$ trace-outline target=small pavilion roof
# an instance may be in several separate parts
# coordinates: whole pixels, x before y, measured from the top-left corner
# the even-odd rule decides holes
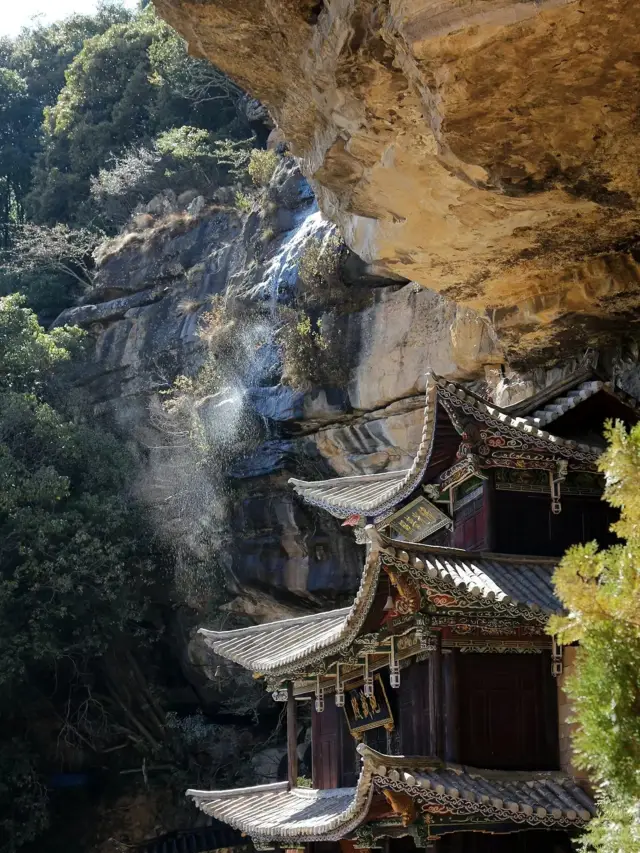
[[[362,758],[362,768],[356,787],[324,790],[290,787],[287,782],[221,791],[190,790],[186,792],[204,812],[259,840],[292,841],[334,840],[343,838],[365,820],[374,791],[391,790],[408,794],[422,809],[436,805],[457,816],[477,814],[484,821],[551,828],[583,826],[595,812],[593,802],[572,778],[558,772],[508,772],[476,769],[431,758],[384,755],[360,743],[358,750]]]
[[[290,839],[310,841],[342,836],[360,824],[366,815],[373,792],[370,768],[366,774],[363,768],[357,787],[322,790],[303,788],[290,788],[288,782],[284,782],[247,788],[208,792],[191,790],[187,791],[202,811],[226,822],[254,838],[280,840]]]
[[[598,391],[601,383],[589,382],[579,385],[573,396],[566,395],[558,399],[564,402],[546,401],[546,409],[530,413],[522,403],[512,413],[488,402],[457,383],[446,380],[430,372],[427,376],[426,397],[422,438],[411,468],[382,474],[343,477],[320,481],[304,481],[292,478],[288,481],[305,501],[326,510],[338,518],[346,518],[353,515],[377,518],[382,517],[417,488],[425,476],[437,441],[437,409],[442,403],[455,426],[459,412],[469,414],[482,423],[504,429],[514,430],[526,440],[533,441],[557,457],[566,458],[576,457],[591,464],[596,461],[601,452],[600,448],[554,435],[540,428],[543,425],[560,416],[562,406],[573,407]],[[536,398],[536,403],[543,404],[546,398]]]
[[[507,407],[506,411],[517,418],[521,418],[533,425],[540,427],[545,426],[555,421],[571,410],[599,392],[604,392],[615,397],[622,403],[637,412],[640,403],[635,398],[618,388],[614,382],[605,381],[597,377],[591,369],[574,372],[568,377],[553,384],[539,393],[512,406]]]
[[[358,635],[368,614],[376,592],[380,570],[378,547],[371,547],[367,556],[358,591],[350,607],[227,631],[199,630],[207,645],[216,653],[248,669],[261,674],[274,674],[303,665],[316,656],[328,656],[352,642]]]
[[[388,539],[379,534],[372,526],[366,530],[372,541],[362,574],[358,592],[351,607],[228,631],[199,630],[207,644],[214,652],[255,672],[277,675],[306,666],[314,660],[337,654],[352,643],[360,632],[373,603],[381,570],[381,558],[395,560],[401,570],[405,564],[428,584],[430,580],[480,598],[551,613],[562,609],[554,593],[552,579],[557,561],[551,558],[517,556],[466,551],[459,549],[425,545],[416,545]]]

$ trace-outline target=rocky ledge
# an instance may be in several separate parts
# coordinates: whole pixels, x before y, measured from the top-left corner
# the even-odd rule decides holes
[[[367,262],[377,263],[477,311],[487,313],[511,359],[540,357],[559,341],[590,342],[612,327],[635,320],[640,302],[640,268],[638,264],[639,138],[637,129],[640,83],[636,70],[640,41],[640,7],[631,0],[323,0],[215,0],[154,0],[159,12],[187,38],[192,54],[208,58],[267,105],[315,188],[322,211],[339,225],[350,247]]]

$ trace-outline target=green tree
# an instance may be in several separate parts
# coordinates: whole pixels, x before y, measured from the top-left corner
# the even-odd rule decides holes
[[[600,551],[595,542],[572,547],[561,562],[553,580],[568,615],[551,619],[548,630],[565,643],[579,642],[576,672],[568,681],[567,688],[572,699],[578,728],[573,741],[577,765],[589,771],[600,787],[600,816],[591,823],[584,841],[583,850],[595,849],[604,853],[638,853],[640,849],[640,424],[627,432],[621,423],[607,425],[608,448],[598,464],[606,477],[605,499],[620,511],[620,520],[612,527],[622,542]]]
[[[45,26],[41,25],[24,29],[14,40],[6,38],[0,41],[0,249],[10,244],[11,225],[24,221],[24,201],[30,189],[32,170],[42,143],[42,117],[44,108],[55,103],[65,83],[65,70],[86,39],[101,33],[116,23],[123,23],[131,18],[130,14],[119,4],[101,4],[95,15],[87,16],[73,15],[63,21]]]
[[[127,22],[115,24],[105,31],[87,40],[67,68],[65,84],[54,106],[45,109],[44,147],[36,165],[33,188],[28,198],[28,208],[33,219],[44,224],[52,224],[57,221],[86,224],[97,213],[91,204],[91,180],[115,156],[119,156],[133,146],[149,146],[157,136],[176,127],[191,126],[208,131],[225,132],[237,119],[235,90],[221,91],[221,99],[213,110],[206,102],[197,102],[168,84],[163,44],[171,42],[171,56],[181,49],[185,66],[194,61],[187,57],[185,45],[149,6]]]
[[[23,201],[30,185],[30,169],[36,142],[33,125],[33,106],[28,94],[26,82],[17,72],[5,67],[0,67],[0,249],[9,246],[11,222],[23,220]]]
[[[45,332],[20,295],[0,298],[0,826],[0,852],[8,853],[32,838],[47,824],[45,773],[51,766],[51,757],[44,753],[33,733],[44,719],[51,719],[60,731],[72,727],[77,738],[92,747],[96,737],[88,708],[99,672],[95,665],[108,650],[140,631],[148,588],[153,575],[149,539],[129,491],[133,461],[114,436],[90,424],[68,401],[73,397],[63,375],[74,351],[82,346],[82,332],[72,327]],[[109,738],[108,714],[102,718],[101,738]],[[76,708],[83,707],[82,722],[70,722]]]

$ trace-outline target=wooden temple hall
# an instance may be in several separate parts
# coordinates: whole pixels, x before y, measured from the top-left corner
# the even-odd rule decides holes
[[[637,422],[637,403],[598,376],[585,371],[509,409],[498,408],[455,383],[428,375],[422,439],[409,470],[312,482],[290,481],[302,499],[346,521],[367,549],[360,585],[351,607],[226,632],[202,631],[211,650],[263,677],[276,698],[287,702],[289,759],[288,781],[234,790],[188,792],[203,811],[249,836],[257,848],[305,848],[311,853],[380,849],[392,853],[423,849],[445,853],[569,853],[576,835],[595,813],[587,782],[572,777],[570,750],[562,746],[566,712],[559,714],[560,682],[574,650],[559,648],[545,632],[548,615],[561,609],[551,582],[556,562],[569,545],[597,538],[604,545],[610,540],[611,509],[600,499],[603,486],[595,464],[604,446],[603,425],[608,417]],[[298,786],[296,709],[305,701],[312,703],[312,788]]]

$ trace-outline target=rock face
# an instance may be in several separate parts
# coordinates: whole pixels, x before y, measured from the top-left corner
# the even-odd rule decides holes
[[[640,300],[640,268],[637,242],[640,192],[638,114],[640,83],[636,71],[640,40],[640,7],[631,0],[376,0],[215,0],[154,0],[159,12],[187,38],[193,54],[208,58],[267,106],[315,186],[321,209],[337,224],[357,255],[488,316],[511,359],[541,357],[552,344],[590,341],[611,327],[634,320]]]
[[[289,476],[374,472],[408,466],[421,437],[425,371],[429,368],[457,379],[483,379],[485,366],[503,359],[490,325],[470,311],[418,286],[377,276],[352,254],[342,260],[346,295],[355,287],[360,295],[340,316],[349,381],[312,388],[306,394],[283,383],[278,331],[283,322],[280,308],[289,304],[298,287],[298,266],[309,240],[328,241],[334,228],[322,216],[309,186],[289,157],[278,168],[265,209],[242,214],[231,207],[206,205],[195,213],[163,210],[162,199],[153,201],[157,212],[135,220],[128,232],[100,247],[95,286],[79,306],[65,311],[55,322],[84,325],[93,340],[92,359],[82,368],[81,381],[94,407],[139,449],[143,471],[139,490],[154,508],[176,505],[172,516],[163,515],[158,524],[164,536],[184,538],[189,548],[178,562],[189,605],[205,610],[219,571],[223,571],[236,597],[229,609],[258,619],[271,619],[310,607],[332,606],[356,586],[363,556],[350,535],[339,533],[338,521],[301,503],[286,482]],[[226,366],[224,385],[196,403],[199,416],[210,441],[212,464],[203,468],[180,438],[176,446],[163,430],[158,403],[178,375],[196,375],[208,350],[198,333],[202,317],[216,305],[235,301],[243,307],[234,331],[233,363]]]

